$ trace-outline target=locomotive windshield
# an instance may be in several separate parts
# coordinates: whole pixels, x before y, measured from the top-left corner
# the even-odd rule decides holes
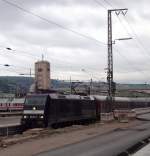
[[[27,97],[25,101],[25,105],[45,105],[46,100],[47,96],[30,96],[28,97]]]

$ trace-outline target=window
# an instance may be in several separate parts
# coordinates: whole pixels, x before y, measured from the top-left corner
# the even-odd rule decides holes
[[[42,68],[38,68],[38,72],[42,72]]]
[[[25,105],[45,105],[46,100],[47,96],[29,96],[31,97],[27,97],[25,103]]]

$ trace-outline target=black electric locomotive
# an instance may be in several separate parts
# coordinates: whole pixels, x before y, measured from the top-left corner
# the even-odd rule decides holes
[[[58,127],[64,125],[69,125],[77,123],[85,123],[89,122],[94,121],[98,118],[97,112],[96,105],[94,98],[88,96],[70,95],[50,94],[36,94],[34,95],[29,95],[26,97],[22,119],[21,121],[23,126],[28,127]]]

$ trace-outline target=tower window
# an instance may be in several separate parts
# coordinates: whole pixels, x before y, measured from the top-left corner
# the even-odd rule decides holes
[[[38,72],[42,72],[42,69],[40,68],[38,68]]]

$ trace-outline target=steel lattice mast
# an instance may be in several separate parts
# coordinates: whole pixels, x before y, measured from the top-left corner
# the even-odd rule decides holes
[[[112,12],[115,12],[117,16],[121,13],[122,14],[125,16],[127,12],[128,9],[124,8],[126,9],[116,9],[108,10],[108,62],[107,75],[108,91],[108,104],[107,108],[106,108],[108,112],[112,112],[113,106],[113,98],[115,95],[115,84],[113,80],[113,56],[112,41],[112,18],[111,16]]]

